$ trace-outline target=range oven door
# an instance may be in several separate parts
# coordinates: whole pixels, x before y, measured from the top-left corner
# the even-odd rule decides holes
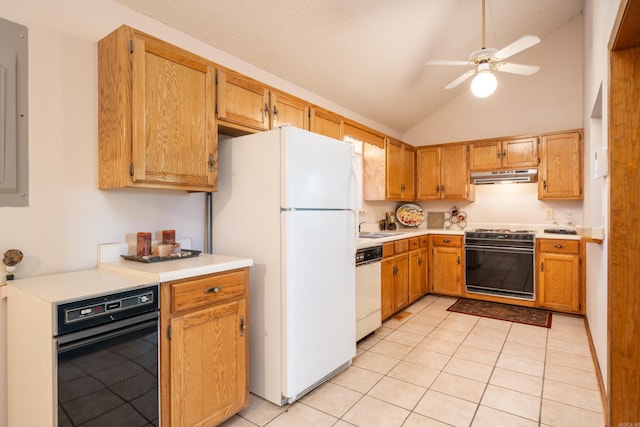
[[[57,346],[57,375],[58,427],[89,425],[97,427],[158,425],[159,416],[158,371],[158,312],[154,311],[54,338]]]
[[[476,246],[465,245],[465,284],[467,292],[500,296],[527,300],[531,301],[535,300],[534,253],[534,248]]]

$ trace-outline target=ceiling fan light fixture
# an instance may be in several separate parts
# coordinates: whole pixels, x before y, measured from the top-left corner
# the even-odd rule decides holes
[[[481,98],[485,98],[493,94],[497,87],[497,80],[494,74],[489,70],[484,71],[479,71],[473,79],[471,83],[471,90],[473,94],[477,97]]]

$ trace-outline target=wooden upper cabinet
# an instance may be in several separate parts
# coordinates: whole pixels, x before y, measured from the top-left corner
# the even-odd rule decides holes
[[[340,116],[327,110],[315,106],[311,108],[310,131],[336,139],[342,140],[343,134],[342,128],[343,124],[343,118]]]
[[[415,163],[416,149],[392,138],[388,138],[386,145],[386,199],[399,200],[415,200]]]
[[[568,132],[548,134],[541,136],[541,157],[538,181],[538,199],[583,199],[583,151],[582,130],[576,130]]]
[[[523,138],[503,140],[481,141],[474,142],[470,144],[469,166],[470,170],[488,170],[509,169],[521,167],[534,167],[538,165],[538,137],[532,137],[528,138]]]
[[[229,70],[217,70],[217,90],[218,94],[217,111],[217,118],[222,121],[221,125],[228,124],[232,127],[242,126],[257,130],[268,130],[270,126],[270,118],[269,89],[259,82]]]
[[[416,200],[433,200],[440,199],[440,180],[441,176],[440,161],[440,147],[421,147],[417,149],[416,160]]]
[[[534,167],[538,165],[539,156],[538,155],[538,137],[529,137],[531,138],[511,139],[502,141],[502,166],[505,168]]]
[[[474,200],[474,188],[470,185],[467,161],[467,145],[455,144],[438,146],[420,147],[417,151],[416,171],[417,169],[416,200],[435,200],[439,199],[462,200]]]
[[[359,126],[345,120],[343,127],[344,140],[360,142],[362,145],[363,186],[363,200],[385,200],[386,196],[385,191],[385,136],[375,131]]]
[[[178,189],[192,191],[215,191],[217,184],[217,136],[214,113],[215,103],[215,84],[214,65],[202,58],[148,35],[126,26],[122,26],[98,42],[99,136],[99,189],[131,187]]]
[[[294,126],[302,129],[309,130],[309,106],[305,101],[290,95],[277,91],[271,91],[270,95],[271,113],[271,128],[286,124]]]

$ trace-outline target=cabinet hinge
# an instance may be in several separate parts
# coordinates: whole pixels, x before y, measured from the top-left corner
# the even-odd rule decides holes
[[[130,163],[129,171],[129,175],[132,176],[134,175],[134,164],[132,163]]]
[[[166,333],[168,341],[169,339],[170,341],[172,337],[172,333],[171,326],[170,324],[167,328],[167,332]]]
[[[130,40],[129,43],[129,47],[130,53],[133,53],[134,49],[134,44],[133,40]]]

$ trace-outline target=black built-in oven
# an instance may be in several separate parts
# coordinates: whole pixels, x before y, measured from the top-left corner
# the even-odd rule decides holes
[[[535,300],[535,283],[534,260],[535,248],[534,231],[492,230],[480,230],[465,232],[465,284],[467,292],[522,299],[531,301]]]
[[[111,427],[116,426],[159,426],[158,355],[158,284],[146,287],[57,305],[57,321],[55,341],[57,348],[57,373],[58,427],[75,426]]]

